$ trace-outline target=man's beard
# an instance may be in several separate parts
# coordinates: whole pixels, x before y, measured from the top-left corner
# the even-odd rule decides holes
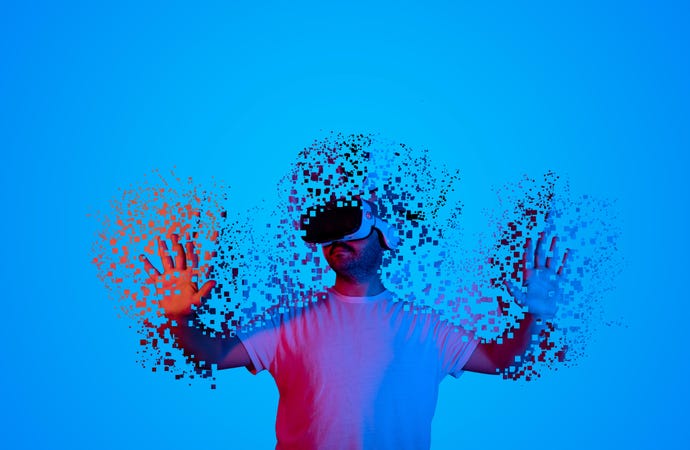
[[[337,275],[354,280],[370,278],[372,275],[377,274],[382,262],[382,252],[374,246],[366,246],[361,253],[357,254],[353,248],[344,243],[336,243],[329,253],[333,256],[336,245],[340,247],[342,252],[341,256],[335,258],[331,258],[331,267]]]

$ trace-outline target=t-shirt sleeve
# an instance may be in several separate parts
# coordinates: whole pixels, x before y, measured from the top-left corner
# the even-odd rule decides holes
[[[237,336],[243,344],[249,356],[253,365],[248,369],[254,374],[269,369],[274,361],[280,337],[280,328],[281,318],[276,309],[270,309],[262,315],[257,317],[244,326],[237,332]]]
[[[463,368],[478,345],[478,341],[473,334],[460,327],[452,325],[445,321],[437,323],[436,328],[436,341],[439,345],[442,375],[450,374],[457,379],[463,372]]]

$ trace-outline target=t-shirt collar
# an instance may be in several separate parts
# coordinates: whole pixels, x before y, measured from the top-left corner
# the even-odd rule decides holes
[[[392,295],[390,291],[385,290],[378,294],[374,296],[367,296],[361,297],[347,296],[342,294],[335,290],[336,289],[332,287],[328,289],[329,297],[333,298],[339,301],[347,303],[371,303],[376,302],[381,300],[390,299]]]

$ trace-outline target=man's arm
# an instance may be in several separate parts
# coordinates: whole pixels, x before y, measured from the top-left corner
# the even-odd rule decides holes
[[[252,368],[251,359],[245,347],[237,336],[229,337],[221,336],[210,330],[204,328],[196,319],[194,315],[179,316],[171,320],[170,330],[177,346],[182,349],[184,354],[198,363],[216,364],[219,369],[242,367]]]
[[[478,345],[463,369],[486,374],[498,374],[516,364],[516,357],[524,356],[534,338],[538,341],[543,338],[548,326],[547,322],[555,315],[557,308],[557,300],[562,294],[560,280],[567,255],[567,250],[563,256],[560,267],[554,268],[554,261],[558,261],[556,246],[557,238],[552,238],[548,257],[543,249],[544,234],[541,233],[533,252],[531,239],[527,239],[522,261],[523,286],[527,288],[525,293],[522,288],[508,281],[504,283],[510,295],[522,306],[527,307],[528,312],[516,326],[506,329],[498,339]]]
[[[516,364],[516,357],[524,355],[529,348],[534,335],[537,340],[545,328],[543,320],[536,319],[534,315],[527,313],[517,326],[506,329],[497,340],[479,343],[462,370],[488,374],[498,374]]]
[[[172,235],[172,248],[174,255],[173,260],[164,240],[158,240],[158,251],[164,270],[161,274],[144,255],[139,258],[144,264],[146,272],[149,276],[148,283],[155,285],[156,293],[161,296],[160,304],[169,322],[169,328],[177,346],[183,350],[184,354],[198,363],[215,364],[221,369],[246,366],[251,367],[251,361],[248,352],[237,337],[227,337],[216,334],[199,323],[192,309],[192,305],[199,306],[215,285],[215,281],[208,280],[200,289],[193,280],[198,274],[198,256],[195,252],[193,241],[186,242],[186,252],[180,243],[178,235]]]

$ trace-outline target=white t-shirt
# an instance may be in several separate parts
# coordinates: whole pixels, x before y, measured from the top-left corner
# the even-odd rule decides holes
[[[448,374],[458,377],[477,344],[472,335],[441,320],[437,313],[412,307],[401,301],[395,301],[388,290],[374,297],[348,297],[331,290],[301,307],[272,309],[265,314],[263,321],[255,321],[237,334],[251,357],[255,373],[268,369],[274,378],[280,394],[276,423],[277,449],[392,449],[429,449],[431,424],[437,401],[439,383]]]

